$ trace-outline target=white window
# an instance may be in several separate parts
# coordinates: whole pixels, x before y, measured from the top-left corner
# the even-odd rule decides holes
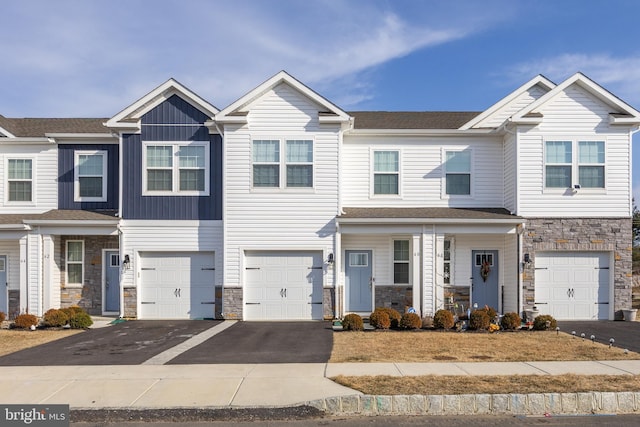
[[[445,162],[444,166],[445,170],[445,193],[448,195],[471,195],[471,153],[468,149],[463,151],[445,151]]]
[[[578,180],[578,184],[583,188],[605,188],[605,152],[604,141],[579,141],[578,150],[578,169],[579,173]]]
[[[393,270],[394,284],[409,284],[409,267],[410,261],[409,240],[394,240],[393,265]]]
[[[572,188],[578,185],[582,188],[605,188],[605,142],[594,140],[564,140],[560,141],[545,141],[545,188]]]
[[[74,172],[74,201],[107,201],[107,151],[76,151],[74,158],[75,165]]]
[[[18,159],[8,159],[7,162],[7,202],[33,202],[33,159],[28,159],[20,158]]]
[[[373,194],[378,195],[395,195],[399,194],[399,151],[374,151],[373,157]]]
[[[252,141],[252,180],[254,188],[313,188],[313,140],[293,139],[284,140],[284,153],[281,151],[281,139],[257,139]]]
[[[79,241],[69,240],[66,244],[66,285],[83,285],[84,261],[84,241]]]
[[[572,175],[572,141],[546,141],[546,166],[545,170],[546,176],[546,187],[551,188],[567,188],[571,187]]]
[[[143,179],[144,195],[209,195],[209,187],[210,166],[209,157],[209,142],[176,142],[172,143],[156,142],[145,142],[144,147],[144,163],[145,173]]]
[[[349,260],[349,266],[352,267],[368,267],[369,263],[368,253],[350,253]]]
[[[452,239],[444,239],[444,250],[443,257],[444,261],[443,270],[443,283],[448,285],[454,283],[452,279]]]

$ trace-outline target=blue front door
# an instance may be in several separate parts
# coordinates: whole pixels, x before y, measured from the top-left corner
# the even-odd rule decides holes
[[[499,300],[498,283],[498,274],[499,270],[498,259],[498,251],[492,250],[472,250],[472,306],[476,303],[478,308],[482,308],[486,305],[500,312],[498,305]]]
[[[105,255],[106,259],[105,278],[105,312],[120,312],[120,284],[119,280],[120,274],[120,259],[118,251],[106,251]]]
[[[346,288],[348,298],[346,312],[371,312],[373,308],[372,305],[372,286],[373,282],[372,269],[372,250],[347,250],[345,253],[345,266]]]
[[[4,255],[0,257],[0,310],[6,314],[8,313],[7,300],[8,296],[7,295],[7,257]]]

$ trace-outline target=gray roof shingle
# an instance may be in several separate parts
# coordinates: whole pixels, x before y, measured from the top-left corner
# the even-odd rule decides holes
[[[110,131],[102,124],[108,120],[107,118],[7,118],[0,115],[0,126],[17,137],[43,137],[47,134],[54,133],[109,133]]]
[[[374,111],[356,111],[347,113],[354,118],[354,129],[457,129],[481,113],[479,112],[404,112]]]

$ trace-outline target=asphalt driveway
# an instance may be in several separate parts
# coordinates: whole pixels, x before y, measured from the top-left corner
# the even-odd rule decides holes
[[[572,330],[576,332],[578,338],[583,332],[588,340],[591,335],[595,335],[595,341],[601,343],[608,345],[611,338],[615,340],[614,345],[619,348],[627,349],[636,352],[640,352],[640,322],[614,321],[558,321],[558,325],[562,331],[571,334]]]
[[[333,343],[333,331],[331,322],[239,322],[226,330],[171,360],[168,364],[244,364],[267,363],[325,363],[330,359]]]
[[[93,329],[55,341],[0,357],[0,366],[61,366],[84,365],[137,365],[221,323],[221,321],[191,320],[176,320],[149,321],[138,320],[124,322],[104,328]],[[167,364],[270,363],[323,363],[329,360],[333,343],[332,327],[330,322],[239,322],[170,360]]]
[[[133,365],[140,364],[161,352],[177,345],[197,334],[221,322],[219,321],[170,320],[162,321],[147,321],[140,320],[124,322],[103,328],[91,329],[81,333],[35,347],[23,350],[0,357],[0,366],[47,366],[94,365]]]

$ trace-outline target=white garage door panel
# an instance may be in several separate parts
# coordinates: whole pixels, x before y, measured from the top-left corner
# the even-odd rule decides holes
[[[321,252],[291,252],[274,251],[270,252],[247,252],[245,260],[245,284],[244,288],[245,320],[306,320],[323,319],[322,304],[313,304],[313,302],[322,302],[323,260]]]
[[[141,308],[140,319],[185,319],[210,318],[214,316],[214,253],[142,253],[141,258]]]
[[[537,254],[535,262],[535,302],[542,314],[550,314],[560,320],[600,320],[609,318],[609,304],[610,276],[609,265],[610,255],[605,252],[547,252]]]

